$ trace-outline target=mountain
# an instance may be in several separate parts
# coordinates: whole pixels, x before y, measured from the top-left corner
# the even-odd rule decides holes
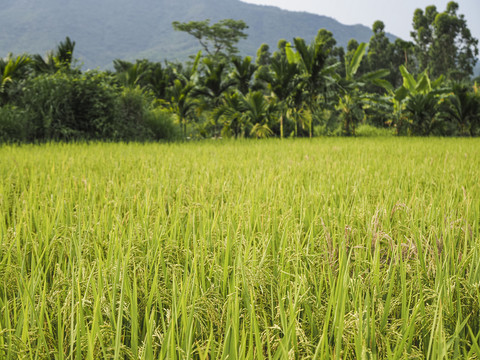
[[[200,49],[195,39],[187,34],[174,31],[171,24],[174,21],[188,21],[209,19],[213,22],[227,18],[245,21],[249,26],[247,39],[240,42],[239,47],[243,55],[254,55],[262,43],[268,43],[273,51],[281,38],[291,41],[294,37],[299,36],[311,41],[319,29],[324,28],[332,32],[339,45],[345,46],[351,37],[367,43],[373,33],[368,27],[360,25],[346,26],[331,18],[302,12],[292,12],[269,6],[261,6],[244,3],[238,0],[48,0],[2,0],[0,11],[0,57],[10,52],[17,54],[26,52],[43,54],[54,47],[67,36],[76,42],[75,55],[87,68],[110,68],[113,60],[117,58],[128,60],[146,58],[157,61],[166,59],[171,60],[185,60]]]

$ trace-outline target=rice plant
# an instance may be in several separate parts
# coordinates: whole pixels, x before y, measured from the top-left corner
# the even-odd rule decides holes
[[[441,359],[480,359],[480,143],[478,139],[420,139],[380,138],[376,139],[322,139],[184,143],[180,144],[55,144],[0,147],[0,359]]]

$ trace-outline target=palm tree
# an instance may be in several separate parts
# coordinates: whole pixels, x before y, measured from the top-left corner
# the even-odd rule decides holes
[[[179,79],[175,79],[173,86],[169,88],[170,102],[169,110],[178,116],[178,123],[182,126],[183,130],[184,139],[188,138],[187,137],[187,124],[189,120],[193,114],[196,106],[196,102],[192,95],[193,90],[195,89],[195,85],[191,82],[184,83]]]
[[[189,120],[193,115],[197,106],[197,101],[195,94],[197,79],[197,74],[201,53],[199,51],[192,66],[184,69],[182,67],[174,68],[173,72],[176,77],[172,85],[167,90],[167,97],[169,100],[169,110],[178,116],[178,120],[183,129],[184,140],[187,138],[187,124]]]
[[[294,38],[295,54],[290,46],[287,46],[285,50],[289,62],[298,64],[302,73],[301,78],[305,92],[307,105],[311,113],[314,113],[318,104],[318,98],[321,93],[325,93],[327,87],[333,80],[332,76],[338,63],[328,66],[328,59],[330,51],[329,46],[322,41],[318,36],[308,47],[303,38]],[[309,128],[309,136],[312,137],[313,133],[313,125],[310,121]]]
[[[48,73],[53,74],[60,70],[71,70],[74,62],[73,54],[75,46],[75,42],[68,37],[66,37],[65,41],[59,43],[55,51],[48,52],[45,58],[38,54],[32,56],[32,65],[34,69],[37,73]]]
[[[261,91],[250,91],[247,95],[237,92],[227,94],[223,99],[222,105],[218,107],[213,115],[218,119],[223,116],[226,119],[224,123],[236,136],[244,137],[249,129],[249,135],[259,138],[272,136],[273,133],[269,125],[270,121],[275,117],[277,108],[274,103],[269,101]]]
[[[201,105],[200,110],[213,110],[221,104],[223,95],[236,84],[233,79],[227,77],[227,64],[221,61],[217,63],[212,60],[212,58],[206,58],[203,60],[204,68],[204,76],[201,77],[197,88],[195,89],[194,96],[199,98]],[[214,136],[217,137],[220,131],[217,120],[213,117]]]
[[[299,68],[296,62],[289,62],[286,56],[279,55],[272,58],[269,68],[269,71],[261,74],[260,79],[265,81],[268,85],[268,89],[270,90],[277,102],[280,115],[280,137],[284,138],[284,120],[289,109],[289,101],[296,90],[298,83]]]
[[[248,123],[248,119],[244,115],[245,108],[243,105],[242,100],[244,95],[237,91],[235,92],[230,92],[224,95],[222,99],[222,104],[213,111],[214,122],[218,123],[221,117],[224,119],[223,124],[225,134],[232,135],[236,138],[241,137],[241,138],[245,137],[247,127],[252,125]]]
[[[460,135],[469,135],[474,136],[475,128],[480,122],[480,96],[473,91],[470,91],[466,84],[455,84],[452,88],[452,95],[448,96],[447,106],[445,110],[446,114],[457,123],[460,130]]]
[[[247,94],[242,100],[244,107],[244,115],[248,120],[248,121],[254,125],[249,135],[253,135],[258,138],[263,137],[267,137],[273,134],[268,124],[272,119],[276,110],[275,104],[268,101],[264,94],[260,91],[255,91]]]
[[[116,75],[118,80],[123,86],[133,88],[142,85],[142,78],[146,77],[149,70],[148,64],[146,60],[137,61],[136,63],[132,63],[118,59],[113,61],[114,65],[114,69],[116,70]]]
[[[438,107],[439,103],[438,100],[432,92],[424,94],[420,93],[411,96],[406,100],[405,107],[406,114],[408,115],[409,121],[409,127],[412,134],[423,136],[427,136],[431,134],[432,131],[438,122],[436,118],[439,109]]]
[[[250,89],[252,79],[258,67],[258,66],[252,63],[252,59],[249,55],[244,58],[236,57],[232,58],[232,62],[234,69],[231,75],[235,83],[237,89],[244,95],[248,93]]]
[[[31,60],[27,55],[18,56],[14,58],[10,53],[6,59],[0,58],[0,101],[3,103],[8,102],[8,98],[7,89],[8,85],[12,83],[16,80],[23,78],[26,74],[28,66]]]

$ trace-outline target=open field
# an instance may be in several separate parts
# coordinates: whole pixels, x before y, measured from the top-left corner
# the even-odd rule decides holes
[[[341,139],[282,141],[208,142],[176,144],[109,144],[0,147],[0,359],[224,359],[305,358],[328,359],[480,359],[480,139]]]

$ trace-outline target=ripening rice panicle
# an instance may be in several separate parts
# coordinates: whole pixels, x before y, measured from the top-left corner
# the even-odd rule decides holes
[[[476,139],[378,139],[333,139],[165,144],[83,144],[0,147],[0,358],[5,359],[184,359],[281,359],[287,358],[340,359],[453,359],[480,358],[480,187],[480,142]]]

